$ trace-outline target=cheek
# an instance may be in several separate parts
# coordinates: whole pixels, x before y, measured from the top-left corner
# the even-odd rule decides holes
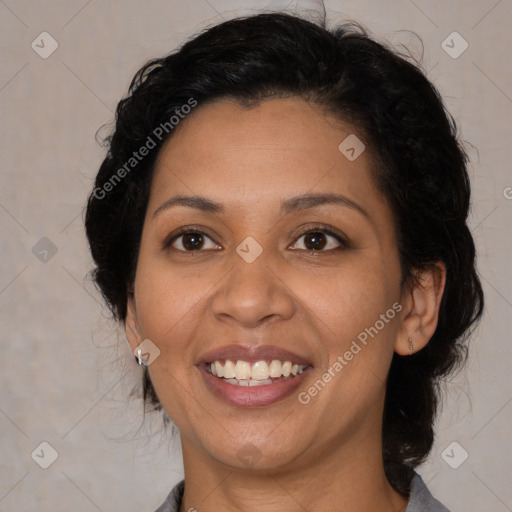
[[[150,372],[154,371],[163,366],[171,365],[179,359],[183,360],[185,352],[190,345],[189,341],[192,337],[193,327],[200,315],[201,298],[207,288],[204,280],[199,273],[183,272],[173,266],[166,254],[159,246],[160,239],[144,230],[141,244],[135,282],[135,297],[137,313],[137,319],[141,336],[151,340],[160,350],[160,357],[149,368]],[[176,371],[183,371],[183,365],[179,365]]]
[[[181,339],[186,341],[187,337],[184,333],[191,328],[201,306],[201,299],[208,287],[204,278],[189,276],[184,278],[166,268],[161,268],[158,263],[140,266],[135,285],[138,317],[141,334],[150,339],[158,345],[162,345],[161,349],[165,349],[172,342],[173,349],[179,349]]]
[[[201,299],[209,287],[202,276],[181,276],[154,260],[147,264],[141,259],[135,285],[138,319],[141,336],[151,340],[160,349],[160,355],[148,368],[151,380],[159,399],[168,415],[182,432],[188,432],[194,423],[202,424],[204,420],[201,415],[203,410],[201,406],[207,398],[200,396],[200,377],[193,365],[194,355],[192,351],[197,349],[192,341],[202,334],[197,331],[205,317],[204,303]]]
[[[393,266],[371,265],[360,260],[355,263],[339,268],[337,272],[323,278],[297,280],[295,289],[313,320],[322,338],[322,345],[320,349],[328,354],[328,360],[322,366],[321,372],[329,372],[325,379],[332,379],[333,384],[324,396],[337,403],[344,403],[348,409],[363,407],[362,402],[357,405],[352,403],[354,396],[358,396],[360,401],[372,400],[382,392],[393,353],[399,322],[399,274],[394,274]]]
[[[390,267],[386,267],[379,264],[370,264],[357,256],[334,269],[324,270],[313,275],[300,274],[294,277],[294,284],[290,286],[314,317],[318,318],[324,326],[325,330],[332,335],[328,337],[343,344],[357,336],[364,329],[374,325],[399,297],[399,278]]]

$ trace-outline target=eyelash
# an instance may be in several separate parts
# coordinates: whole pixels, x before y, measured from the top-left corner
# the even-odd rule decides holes
[[[326,253],[331,254],[348,248],[349,244],[342,235],[335,232],[321,225],[317,225],[315,226],[310,226],[297,235],[293,244],[295,244],[297,240],[306,235],[312,233],[322,233],[331,236],[341,245],[333,249],[323,250],[293,249],[315,255],[319,253]],[[201,230],[194,228],[184,227],[179,232],[163,241],[162,248],[165,250],[174,250],[181,253],[188,254],[200,252],[205,252],[202,249],[189,251],[177,249],[171,247],[174,242],[183,235],[192,234],[199,234],[205,236],[213,241],[211,237]]]

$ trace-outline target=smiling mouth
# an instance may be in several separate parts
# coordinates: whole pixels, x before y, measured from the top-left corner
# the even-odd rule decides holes
[[[283,361],[275,359],[271,360],[262,360],[251,363],[243,360],[226,360],[216,360],[205,364],[206,371],[215,377],[229,384],[236,386],[265,386],[293,379],[303,373],[310,365],[297,364],[290,361]]]

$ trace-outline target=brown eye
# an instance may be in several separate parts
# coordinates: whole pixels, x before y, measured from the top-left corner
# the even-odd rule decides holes
[[[183,239],[182,242],[183,247],[187,250],[201,249],[204,244],[204,238],[202,234],[196,233],[189,233],[181,236]]]
[[[324,233],[318,232],[311,232],[304,235],[304,242],[307,250],[320,250],[324,248],[327,243],[326,238]]]
[[[336,250],[347,246],[346,245],[345,241],[338,235],[328,230],[315,228],[317,229],[311,229],[301,234],[297,240],[304,238],[303,247],[298,246],[296,241],[291,248],[294,249],[304,250],[312,252],[328,252],[331,250]],[[334,247],[333,242],[329,242],[329,239],[334,239]],[[326,250],[326,246],[328,246]]]
[[[164,244],[165,248],[171,248],[178,251],[185,252],[197,252],[203,249],[218,249],[219,247],[211,238],[201,231],[191,230],[187,230],[179,233],[170,240]],[[208,241],[212,244],[208,248]]]

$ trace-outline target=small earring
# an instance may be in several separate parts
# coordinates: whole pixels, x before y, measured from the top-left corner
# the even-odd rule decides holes
[[[138,349],[137,350],[137,356],[135,356],[137,360],[139,365],[141,365],[148,366],[148,362],[147,359],[143,358],[142,355],[142,349],[140,348]]]
[[[409,345],[410,355],[414,354],[413,353],[414,347],[415,349],[413,341],[410,337],[408,340],[409,341]]]

